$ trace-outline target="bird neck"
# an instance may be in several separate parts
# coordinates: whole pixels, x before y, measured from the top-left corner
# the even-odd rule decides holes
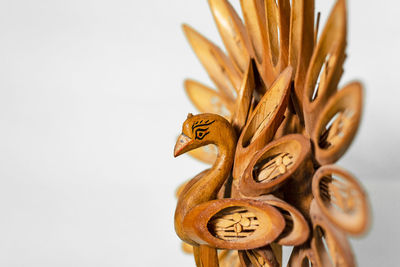
[[[217,194],[227,178],[229,177],[232,168],[234,157],[235,147],[235,143],[234,138],[226,138],[223,143],[216,143],[218,150],[218,155],[211,169],[198,181],[187,191],[179,202],[183,202],[191,206],[190,209],[195,206],[202,203],[216,198]]]
[[[236,141],[236,136],[232,128],[229,133],[221,136],[223,140],[214,144],[218,146],[218,155],[216,160],[211,169],[188,189],[186,192],[179,197],[175,214],[175,229],[179,237],[187,242],[191,243],[182,227],[183,220],[187,213],[193,208],[198,205],[213,199],[216,199],[218,192],[230,174],[233,165]]]

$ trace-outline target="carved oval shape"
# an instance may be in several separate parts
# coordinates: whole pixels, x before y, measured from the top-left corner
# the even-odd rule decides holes
[[[232,115],[233,111],[233,101],[225,97],[221,94],[202,84],[198,82],[191,80],[186,80],[184,84],[185,89],[188,96],[196,108],[202,113],[214,113],[222,116],[229,120]]]
[[[233,177],[236,179],[241,177],[245,168],[256,153],[266,145],[273,137],[283,119],[283,115],[287,106],[289,94],[289,89],[292,73],[292,69],[289,65],[280,75],[272,86],[265,94],[260,101],[248,120],[239,138],[235,156],[235,160],[233,172]]]
[[[204,244],[221,249],[237,249],[241,250],[257,248],[268,244],[277,238],[282,231],[285,225],[285,221],[279,211],[273,207],[260,201],[250,200],[223,199],[206,202],[200,205],[191,210],[184,220],[184,226],[187,230],[191,239],[198,244]]]
[[[333,98],[329,101],[319,116],[314,130],[312,135],[312,139],[315,145],[315,153],[317,161],[322,165],[333,163],[337,161],[347,150],[354,138],[361,120],[362,106],[362,88],[360,83],[355,82],[346,86],[335,94]]]
[[[313,227],[313,237],[311,241],[311,248],[316,260],[317,266],[335,266],[352,267],[356,266],[355,260],[352,251],[350,244],[345,234],[333,226],[322,213],[315,199],[311,202],[310,209],[310,214]]]
[[[359,235],[367,230],[369,218],[369,207],[365,192],[354,177],[344,170],[332,165],[326,165],[317,170],[312,181],[312,191],[317,204],[321,211],[335,226],[348,233],[355,235]]]
[[[280,245],[289,246],[297,246],[302,244],[308,239],[310,231],[307,222],[301,212],[291,205],[280,199],[272,195],[264,195],[257,198],[257,199],[277,208],[281,213],[284,217],[285,221],[285,228],[282,233],[275,242]]]
[[[299,167],[303,165],[310,154],[310,142],[300,134],[294,134],[290,135],[287,135],[274,141],[258,152],[252,159],[240,180],[239,186],[241,193],[247,196],[258,196],[272,192],[282,185],[288,179],[294,176],[299,169]]]
[[[338,83],[343,72],[343,64],[345,57],[346,35],[346,8],[345,1],[339,0],[335,5],[327,21],[323,31],[314,50],[307,73],[304,87],[303,98],[303,109],[305,122],[307,130],[310,136],[314,127],[316,118],[331,96],[336,92]]]
[[[236,90],[240,87],[241,81],[241,76],[235,68],[230,60],[222,51],[222,50],[212,43],[207,39],[188,25],[184,25],[183,28],[185,34],[193,50],[202,64],[211,79],[216,85],[219,90],[229,98],[234,99],[236,94]]]

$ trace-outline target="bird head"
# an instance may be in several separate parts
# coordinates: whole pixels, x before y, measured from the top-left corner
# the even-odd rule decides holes
[[[210,144],[217,144],[224,137],[224,128],[231,128],[230,123],[224,118],[218,115],[214,114],[204,113],[206,114],[193,115],[189,113],[182,127],[182,132],[177,141],[174,150],[174,156],[176,157],[194,149]]]

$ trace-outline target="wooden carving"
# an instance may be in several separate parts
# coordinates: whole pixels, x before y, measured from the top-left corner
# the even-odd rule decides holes
[[[193,80],[185,80],[185,91],[201,115],[188,115],[174,149],[175,157],[186,153],[213,166],[181,185],[177,191],[178,202],[175,212],[175,231],[183,242],[183,250],[194,255],[196,265],[204,267],[253,266],[282,266],[282,246],[294,246],[287,266],[355,266],[356,262],[347,239],[347,235],[358,236],[366,232],[369,224],[369,207],[366,195],[360,184],[351,174],[333,164],[345,153],[354,138],[361,119],[363,92],[360,82],[352,82],[340,89],[338,85],[343,71],[347,33],[346,0],[337,0],[323,30],[318,38],[319,17],[314,14],[314,0],[241,0],[243,21],[227,0],[209,0],[209,4],[227,53],[189,26],[184,25],[184,31],[191,46],[215,85],[216,90]]]

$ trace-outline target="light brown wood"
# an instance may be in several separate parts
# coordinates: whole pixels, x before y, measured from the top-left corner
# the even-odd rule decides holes
[[[182,133],[178,139],[174,149],[174,155],[177,156],[199,147],[210,144],[214,144],[218,146],[219,152],[217,159],[212,168],[206,173],[196,182],[189,188],[179,195],[178,203],[175,213],[175,229],[179,237],[183,240],[194,245],[200,245],[192,240],[183,225],[184,219],[193,208],[203,203],[216,198],[218,192],[230,173],[233,162],[233,156],[236,140],[236,135],[233,128],[227,120],[218,115],[205,113],[201,115],[194,116],[189,114],[182,128]]]
[[[359,126],[361,118],[362,106],[362,89],[361,84],[357,82],[353,82],[342,89],[332,96],[317,118],[316,125],[312,134],[312,139],[314,143],[316,160],[321,164],[328,164],[336,162],[346,151],[353,139]]]
[[[307,267],[311,266],[316,267],[324,267],[319,265],[315,258],[314,253],[308,246],[309,245],[302,245],[304,246],[300,246],[294,247],[289,259],[289,261],[287,266],[290,267]]]
[[[268,245],[264,247],[256,249],[250,250],[239,251],[239,256],[242,266],[249,267],[276,267],[280,266],[280,264],[273,251],[272,247]]]
[[[311,242],[311,248],[318,266],[339,266],[348,267],[355,266],[355,260],[349,243],[344,233],[334,227],[328,219],[324,216],[322,214],[315,200],[311,204],[310,211],[313,228],[313,236]],[[324,243],[325,240],[326,246]]]
[[[228,119],[229,120],[235,110],[233,100],[218,92],[196,81],[192,80],[186,80],[184,84],[185,89],[187,94],[189,98],[198,110],[202,113],[212,113],[220,115]]]
[[[248,36],[243,24],[236,12],[227,0],[209,0],[209,4],[218,28],[220,34],[226,48],[235,65],[239,70],[240,73],[244,73],[248,65],[248,62],[250,58],[250,44]]]
[[[175,156],[187,153],[212,166],[181,185],[176,193],[178,200],[174,220],[176,233],[184,242],[183,249],[188,253],[193,253],[197,267],[282,266],[282,246],[294,246],[289,259],[288,267],[304,267],[355,266],[356,262],[346,235],[360,236],[368,230],[370,214],[367,196],[358,181],[346,171],[333,165],[347,151],[355,136],[361,120],[363,92],[360,82],[352,82],[340,89],[338,85],[343,72],[343,64],[346,57],[347,25],[346,0],[337,0],[319,36],[320,13],[315,17],[315,0],[240,0],[244,21],[227,0],[209,0],[210,8],[227,54],[189,26],[184,25],[184,31],[191,46],[216,87],[216,90],[193,80],[186,80],[184,85],[189,98],[202,114],[190,115],[184,123],[174,151]]]
[[[247,120],[251,102],[253,96],[253,92],[257,86],[255,81],[259,80],[259,75],[255,66],[254,61],[249,61],[246,73],[245,72],[243,83],[239,91],[239,93],[235,103],[234,111],[231,122],[236,130],[239,134],[245,124]]]
[[[194,255],[197,266],[204,267],[219,267],[219,263],[218,254],[217,250],[206,245],[201,245],[199,246],[195,246],[193,250]]]
[[[292,12],[291,14],[289,50],[289,63],[294,69],[294,93],[292,96],[294,106],[298,115],[298,119],[303,122],[303,99],[304,85],[310,60],[313,52],[315,36],[314,35],[314,0],[305,0],[301,1],[292,1]]]
[[[217,88],[227,97],[233,99],[241,83],[241,74],[236,70],[231,61],[220,49],[188,25],[183,25],[183,29],[192,48],[207,72],[212,81],[216,84]]]
[[[304,87],[303,98],[303,111],[305,118],[305,126],[310,135],[316,122],[316,118],[329,99],[337,90],[337,86],[343,71],[343,63],[345,59],[346,33],[347,33],[346,6],[345,0],[337,0],[330,16],[313,53],[308,69]]]
[[[365,192],[355,178],[346,171],[333,165],[327,165],[318,169],[313,178],[312,187],[314,197],[319,209],[329,220],[333,224],[338,228],[343,231],[353,235],[358,235],[363,233],[367,230],[369,219],[369,207]]]
[[[220,250],[219,255],[219,261],[220,267],[242,267],[241,263],[239,258],[238,251],[234,250]]]
[[[218,149],[214,146],[216,145],[209,144],[211,145],[206,145],[206,146],[195,149],[188,152],[189,155],[198,160],[208,164],[212,164],[214,163],[216,159],[218,154]]]

